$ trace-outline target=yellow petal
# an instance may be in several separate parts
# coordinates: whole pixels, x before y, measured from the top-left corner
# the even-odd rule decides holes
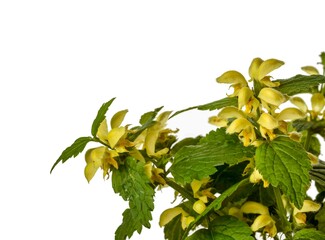
[[[260,215],[257,217],[256,218],[251,226],[252,231],[256,232],[257,231],[262,228],[269,233],[271,237],[274,237],[276,235],[277,231],[275,224],[275,221],[269,216],[271,215]]]
[[[231,70],[226,72],[216,79],[217,82],[220,83],[240,84],[240,86],[247,86],[247,83],[243,75],[237,71]]]
[[[272,78],[269,76],[265,76],[264,78],[260,80],[261,83],[268,87],[276,87],[280,86],[280,82],[274,81],[269,80]]]
[[[303,112],[296,108],[284,108],[277,116],[277,118],[279,121],[284,120],[288,120],[293,121],[297,119],[300,119],[305,117],[305,114]]]
[[[249,75],[251,78],[252,79],[258,80],[258,70],[260,66],[263,62],[264,61],[260,58],[255,58],[251,63],[250,67],[249,68]]]
[[[254,170],[251,174],[249,179],[251,183],[255,184],[260,182],[263,178],[263,177],[260,173],[255,167]]]
[[[325,105],[325,101],[324,96],[320,93],[314,93],[311,98],[311,100],[312,110],[317,113],[320,113],[323,109]]]
[[[311,75],[319,75],[319,72],[315,67],[311,66],[305,66],[301,68],[302,70]]]
[[[186,216],[183,214],[182,213],[181,223],[183,230],[187,228],[195,219],[193,216]]]
[[[198,192],[202,185],[202,181],[201,181],[194,179],[191,183],[191,185],[190,183],[193,193],[193,195]]]
[[[101,123],[99,127],[97,132],[97,136],[102,142],[107,143],[108,129],[107,122],[105,118]]]
[[[232,134],[236,132],[237,133],[238,133],[247,128],[253,128],[253,125],[245,118],[239,118],[235,120],[234,120],[229,126],[226,131],[227,133]]]
[[[235,207],[231,207],[228,211],[228,214],[237,218],[241,220],[243,220],[243,214],[239,208]]]
[[[109,132],[107,137],[109,144],[110,147],[113,148],[114,148],[117,143],[125,133],[125,127],[117,127],[119,128],[114,128],[110,131]]]
[[[238,108],[240,109],[244,106],[250,101],[251,97],[253,97],[253,93],[251,89],[247,87],[244,87],[240,89],[238,93]]]
[[[94,165],[95,164],[88,163],[85,168],[84,170],[84,174],[88,182],[89,183],[94,176],[97,171],[99,167]]]
[[[162,215],[161,213],[159,223],[160,227],[165,226],[167,224],[174,218],[178,215],[183,213],[185,211],[180,207],[176,207],[174,208],[168,209],[162,212]]]
[[[250,214],[256,214],[269,215],[269,212],[268,207],[267,207],[262,204],[258,202],[251,201],[247,201],[241,206],[241,210],[243,213]]]
[[[272,88],[264,87],[266,88],[261,89],[261,90],[258,96],[259,98],[267,103],[278,107],[280,105],[286,101],[286,99],[284,95],[280,92]]]
[[[260,117],[257,122],[262,126],[266,128],[267,129],[274,129],[278,127],[279,125],[278,120],[274,118],[274,117],[267,113],[262,113]]]
[[[280,67],[284,64],[284,62],[276,59],[269,59],[263,62],[262,62],[258,70],[258,80],[260,80],[262,79],[268,74],[274,70]]]
[[[209,123],[218,127],[226,127],[228,122],[227,120],[216,116],[211,116],[213,117],[209,117],[208,121]]]
[[[193,210],[199,214],[201,214],[206,208],[206,206],[202,200],[200,200],[196,201],[193,205]]]
[[[126,109],[127,110],[122,110],[114,114],[110,121],[111,129],[120,127],[120,126],[124,119],[126,114],[127,114],[128,110]]]
[[[304,200],[303,205],[301,209],[296,209],[293,211],[298,212],[315,212],[319,210],[321,206],[321,204],[314,202],[310,200]]]
[[[225,107],[218,113],[218,117],[223,119],[236,118],[241,118],[245,117],[245,115],[242,111],[235,107],[229,106],[231,107]]]
[[[302,98],[298,97],[291,97],[290,100],[290,102],[296,106],[304,113],[306,113],[308,110],[307,104],[305,102]]]
[[[166,123],[169,117],[172,112],[173,111],[166,111],[162,113],[157,117],[157,122],[159,122],[163,125]]]
[[[103,146],[103,147],[94,148],[87,150],[85,157],[85,159],[87,163],[91,163],[98,167],[101,166],[102,162],[102,160],[104,157],[107,150],[107,148]]]

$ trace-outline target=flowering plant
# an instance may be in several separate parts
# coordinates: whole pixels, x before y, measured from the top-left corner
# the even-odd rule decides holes
[[[86,163],[84,173],[88,183],[101,168],[104,180],[111,176],[113,190],[129,203],[129,208],[123,212],[123,221],[115,233],[115,239],[120,240],[132,237],[135,231],[141,233],[142,227],[150,228],[155,192],[162,188],[168,187],[175,190],[175,198],[180,200],[179,204],[162,212],[159,223],[164,229],[164,238],[169,240],[226,239],[244,240],[253,239],[325,239],[325,208],[323,204],[325,196],[325,162],[319,159],[322,144],[325,138],[325,52],[320,55],[323,75],[315,67],[306,66],[301,69],[308,74],[300,74],[287,79],[273,79],[269,74],[284,64],[281,60],[256,58],[250,63],[248,80],[238,71],[227,71],[216,79],[218,83],[229,84],[233,91],[223,98],[210,103],[187,108],[176,112],[162,111],[162,107],[141,115],[138,125],[122,124],[128,110],[123,110],[115,113],[108,124],[106,114],[114,98],[102,105],[91,127],[91,136],[77,138],[73,144],[64,150],[52,167],[51,172],[59,162],[63,163],[82,152],[90,141],[98,143],[99,147],[88,149],[85,153]],[[192,109],[217,111],[208,121],[217,128],[201,136],[177,139],[177,130],[167,128],[167,120]],[[316,189],[316,196],[308,196],[307,191],[314,185]]]

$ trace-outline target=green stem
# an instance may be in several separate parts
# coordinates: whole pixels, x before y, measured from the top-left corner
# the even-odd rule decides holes
[[[276,201],[277,206],[278,214],[280,218],[280,225],[283,226],[283,231],[287,238],[288,239],[292,239],[290,233],[292,230],[286,216],[286,211],[283,204],[282,199],[281,192],[279,188],[273,187],[273,190]]]
[[[313,134],[311,130],[309,129],[308,129],[306,137],[304,144],[304,147],[306,151],[308,151],[310,146],[311,140]]]
[[[191,202],[193,203],[197,201],[192,195],[191,193],[181,186],[177,184],[177,183],[170,179],[166,177],[167,178],[164,178],[167,184],[168,185],[183,196],[183,197],[187,199]]]

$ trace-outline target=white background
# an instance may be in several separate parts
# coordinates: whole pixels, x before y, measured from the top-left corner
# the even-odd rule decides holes
[[[246,76],[250,62],[254,57],[277,58],[286,62],[282,68],[274,72],[273,77],[286,78],[301,72],[300,66],[317,64],[320,52],[325,50],[324,17],[324,1],[168,1],[143,0],[123,1],[86,1],[82,0],[28,1],[2,0],[0,4],[0,101],[1,110],[0,125],[1,140],[0,191],[0,239],[12,240],[21,239],[47,240],[62,239],[113,239],[115,230],[122,221],[121,214],[127,206],[120,197],[114,195],[109,181],[103,181],[99,173],[89,185],[82,174],[85,164],[82,154],[63,165],[59,164],[50,176],[50,168],[62,151],[78,137],[89,135],[92,121],[101,105],[113,97],[117,97],[107,116],[126,107],[130,110],[124,123],[136,124],[141,114],[163,105],[166,110],[177,110],[223,98],[227,90],[226,86],[217,85],[214,79],[229,69],[239,70]],[[180,137],[204,134],[214,127],[207,124],[207,118],[214,113],[193,111],[170,120],[170,128],[181,127]],[[157,204],[151,230],[144,229],[140,238],[136,233],[132,239],[163,239],[162,231],[157,224],[161,210],[169,206],[173,198],[170,191],[157,194]]]

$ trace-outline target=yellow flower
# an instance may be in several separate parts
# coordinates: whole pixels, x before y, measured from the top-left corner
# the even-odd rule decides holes
[[[256,217],[256,218],[251,226],[252,231],[256,232],[257,231],[262,228],[264,228],[263,231],[268,233],[270,236],[271,237],[275,237],[275,236],[277,233],[277,229],[275,223],[275,222],[270,215],[264,215],[264,214]]]
[[[277,233],[277,229],[275,225],[275,222],[270,215],[267,207],[260,203],[251,201],[248,201],[244,203],[240,209],[242,213],[249,214],[260,214],[255,219],[252,225],[251,226],[252,231],[256,232],[257,231],[263,227],[263,231],[268,232],[271,237],[274,237]]]
[[[103,146],[104,147],[93,148],[88,150],[85,157],[87,165],[86,166],[84,172],[86,178],[89,183],[99,168],[103,168],[103,177],[105,178],[106,175],[108,175],[108,172],[111,166],[112,166],[117,169],[118,169],[118,164],[116,160],[113,158],[118,156],[118,153],[114,150],[108,150],[108,148]]]
[[[245,117],[245,115],[242,111],[235,107],[229,106],[231,107],[225,107],[219,112],[217,116],[213,116],[209,118],[209,123],[215,125],[219,127],[226,127],[228,123],[228,119],[234,118],[238,118]]]
[[[258,98],[260,98],[262,102],[262,104],[267,110],[272,112],[283,103],[287,100],[285,96],[280,92],[272,88],[264,87],[266,88],[262,88],[258,96]]]
[[[110,124],[111,125],[111,129],[109,132],[108,129],[107,121],[105,118],[102,122],[99,127],[97,132],[97,136],[103,143],[107,144],[110,148],[114,149],[119,152],[127,152],[126,148],[124,147],[129,147],[134,145],[125,138],[127,133],[127,127],[121,127],[120,125],[122,122],[127,112],[127,110],[123,110],[118,112],[112,117]]]
[[[273,130],[279,127],[279,124],[277,119],[276,119],[271,115],[267,113],[262,113],[260,117],[257,122],[258,123],[260,124],[260,131],[262,136],[267,139],[267,135],[272,141],[276,136],[277,135],[273,133]]]
[[[253,143],[256,139],[256,135],[255,133],[254,126],[245,118],[237,118],[239,119],[235,119],[229,126],[226,131],[228,134],[239,133],[239,137],[242,142],[243,142],[244,146],[248,146]]]
[[[181,220],[182,228],[185,229],[195,220],[193,216],[191,216],[180,207],[173,207],[175,208],[171,208],[164,211],[163,212],[160,217],[159,223],[160,227],[164,226],[167,224],[174,218],[180,214],[182,215],[181,218]]]
[[[257,111],[260,106],[260,102],[254,97],[254,94],[252,90],[247,87],[244,87],[240,89],[238,93],[238,108],[241,109],[245,106],[245,113],[252,115],[254,118],[257,114]]]
[[[303,99],[299,97],[295,96],[296,97],[291,97],[290,100],[290,102],[299,108],[303,113],[307,113],[308,109],[307,105]]]
[[[254,58],[249,68],[249,74],[252,80],[258,81],[266,86],[271,87],[276,87],[280,85],[280,83],[278,82],[274,82],[270,81],[271,77],[267,75],[274,70],[280,67],[284,64],[284,62],[276,59],[271,59],[265,60],[265,61],[260,58]]]
[[[287,120],[293,121],[299,119],[303,118],[307,115],[305,113],[300,110],[296,108],[293,108],[289,107],[284,109],[278,114],[276,118],[280,121]]]
[[[242,74],[236,71],[232,70],[226,72],[216,79],[217,82],[220,83],[228,83],[232,85],[230,86],[234,88],[234,92],[227,96],[233,97],[238,95],[239,90],[243,87],[244,87],[248,86],[247,82]]]
[[[198,200],[196,203],[198,207],[202,209],[202,207],[201,205],[206,203],[208,202],[208,198],[212,199],[216,198],[215,197],[213,193],[211,193],[211,188],[201,189],[202,188],[206,187],[204,186],[211,180],[208,178],[203,178],[202,180],[198,180],[194,179],[190,184],[192,189],[194,198],[196,198],[200,200],[200,203]],[[194,205],[193,208],[196,211],[194,208]]]
[[[157,117],[155,124],[149,127],[146,132],[146,136],[144,142],[144,146],[149,157],[150,156],[159,157],[165,154],[170,150],[167,148],[162,149],[156,152],[156,149],[155,149],[158,138],[161,131],[164,130],[165,126],[170,114],[171,114],[171,111],[167,111],[162,113]]]
[[[269,212],[268,207],[267,207],[260,203],[252,201],[246,201],[241,207],[241,208],[242,213],[249,214],[254,214],[269,215]]]
[[[314,93],[311,98],[312,112],[313,119],[314,118],[316,118],[320,113],[323,109],[325,105],[325,100],[324,96],[320,93]]]
[[[265,180],[264,179],[262,175],[260,173],[255,167],[254,170],[250,176],[249,181],[250,179],[250,182],[255,184],[256,183],[260,183],[258,182],[263,181],[263,185],[265,189],[266,188],[269,186],[269,182]]]
[[[321,207],[321,205],[310,200],[304,200],[303,205],[301,209],[298,209],[295,207],[294,206],[293,215],[295,221],[298,225],[302,225],[306,224],[306,212],[314,212],[318,211]]]
[[[148,177],[152,183],[157,183],[163,186],[167,185],[165,180],[160,174],[164,173],[164,171],[163,169],[154,167],[152,163],[151,162],[147,162],[149,163],[145,164],[145,172]]]

